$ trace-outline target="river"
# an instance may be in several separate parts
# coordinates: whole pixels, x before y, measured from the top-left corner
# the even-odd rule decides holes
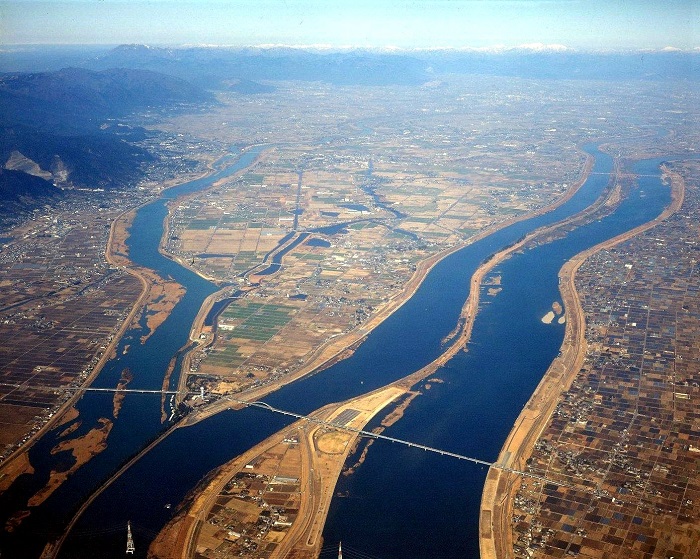
[[[565,327],[539,320],[559,297],[557,274],[563,262],[582,250],[655,217],[669,201],[669,189],[658,180],[658,159],[639,163],[637,171],[648,175],[613,215],[580,228],[560,240],[519,253],[498,266],[494,273],[502,276],[502,290],[494,299],[484,295],[467,353],[460,353],[435,374],[444,382],[435,383],[410,405],[403,419],[387,430],[385,434],[488,460],[494,460],[515,420],[560,347]],[[350,496],[334,499],[323,538],[333,546],[339,539],[347,546],[381,558],[478,557],[478,512],[485,471],[477,466],[388,443],[376,442],[362,467],[350,478],[341,480],[339,488]],[[606,187],[612,167],[612,158],[587,145],[587,149],[595,158],[594,173],[568,202],[548,214],[513,224],[451,255],[435,266],[414,296],[368,336],[352,357],[322,372],[292,384],[265,398],[272,406],[305,414],[329,402],[343,400],[389,383],[426,365],[441,353],[441,340],[454,328],[469,291],[469,278],[485,258],[536,228],[565,218],[589,206]],[[60,557],[123,557],[126,521],[131,519],[138,556],[144,556],[149,542],[172,514],[175,506],[203,475],[287,424],[289,419],[257,409],[221,413],[191,427],[178,429],[126,472],[89,507],[66,542]],[[59,530],[75,508],[122,461],[160,430],[160,397],[129,394],[108,442],[108,447],[35,511],[13,538],[4,537],[9,544],[32,544],[32,532],[47,527]],[[154,353],[151,361],[134,361],[134,387],[159,387],[166,362],[186,340],[193,312],[214,287],[157,253],[165,207],[163,202],[141,208],[131,230],[131,258],[185,284],[192,301],[183,301],[143,347]],[[94,394],[84,397],[80,404],[83,420],[110,416],[112,396]],[[43,466],[57,435],[49,433],[31,451],[32,462]],[[124,364],[108,364],[95,385],[114,386]],[[16,483],[6,495],[21,499],[34,477]],[[141,333],[136,332],[121,344],[137,341]],[[169,197],[183,193],[168,191]]]
[[[264,146],[256,146],[237,156],[234,162],[229,161],[229,156],[217,163],[226,165],[206,177],[190,181],[164,191],[158,199],[141,207],[135,217],[128,242],[130,256],[135,263],[155,269],[163,277],[171,277],[186,287],[186,293],[167,319],[143,345],[139,340],[148,330],[143,319],[139,328],[130,330],[118,344],[117,357],[108,362],[92,384],[97,387],[116,387],[123,369],[128,367],[134,376],[129,388],[160,389],[170,360],[188,340],[190,327],[205,298],[217,290],[216,286],[161,254],[159,248],[168,202],[179,196],[200,190],[250,165]],[[37,557],[44,542],[62,532],[66,523],[83,500],[129,456],[134,454],[163,429],[160,414],[160,397],[126,398],[108,439],[107,448],[74,474],[39,507],[32,508],[30,515],[12,535],[0,531],[0,552],[21,550],[16,557]],[[64,425],[45,434],[29,451],[30,460],[36,471],[34,475],[20,477],[7,492],[0,496],[0,517],[4,522],[9,514],[26,506],[27,499],[46,483],[51,469],[62,470],[74,463],[69,451],[51,455],[51,450],[59,440],[59,435],[68,425]],[[80,426],[72,436],[77,437],[98,426],[98,418],[112,419],[112,395],[107,393],[86,393],[77,404]]]
[[[640,178],[640,185],[613,215],[572,231],[565,238],[516,254],[496,267],[490,275],[500,275],[502,290],[494,299],[482,292],[482,304],[475,322],[467,353],[460,353],[436,374],[443,382],[434,384],[412,403],[401,420],[384,434],[495,462],[506,438],[522,409],[560,348],[564,331],[564,325],[542,323],[541,318],[559,298],[558,272],[564,262],[583,250],[656,217],[670,201],[670,190],[658,179],[661,160],[647,160],[636,165],[635,172],[653,176]],[[351,478],[342,480],[337,490],[349,493],[348,498],[334,500],[324,534],[327,544],[342,540],[344,544],[381,558],[478,558],[478,523],[480,503],[486,468],[394,445],[375,443],[363,464]]]

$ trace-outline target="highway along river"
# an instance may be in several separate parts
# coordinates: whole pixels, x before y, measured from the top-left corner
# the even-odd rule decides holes
[[[670,201],[670,190],[659,180],[658,159],[640,163],[636,171],[646,175],[613,215],[575,230],[562,239],[516,254],[492,272],[502,276],[502,291],[479,310],[467,353],[460,353],[435,374],[442,380],[413,402],[402,419],[384,434],[487,460],[494,460],[520,411],[558,351],[563,338],[564,325],[542,323],[540,319],[559,298],[557,273],[562,263],[580,251],[656,217]],[[327,543],[342,542],[377,557],[478,557],[478,509],[486,471],[474,465],[385,442],[375,442],[363,466],[338,488],[349,496],[334,500],[324,535]],[[301,413],[372,390],[420,369],[441,354],[441,340],[454,328],[469,291],[469,279],[483,260],[536,228],[564,219],[591,205],[608,184],[613,160],[590,145],[585,149],[596,158],[592,175],[570,200],[552,212],[507,227],[451,255],[435,266],[414,296],[370,335],[353,356],[322,372],[285,387],[265,399],[275,407]],[[138,555],[143,556],[154,534],[169,520],[178,502],[207,472],[247,449],[290,422],[289,418],[252,408],[225,412],[190,427],[179,429],[139,460],[89,506],[64,544],[60,557],[124,557],[126,521],[131,520]],[[169,359],[185,342],[194,314],[214,287],[156,253],[165,210],[163,201],[141,208],[132,228],[130,243],[132,259],[186,285],[188,300],[183,299],[171,317],[140,347],[138,331],[122,342],[137,345],[118,363],[110,363],[94,384],[115,387],[120,371],[128,365],[136,375],[130,387],[159,388]],[[100,485],[118,465],[160,432],[160,396],[128,395],[108,440],[108,448],[75,474],[24,521],[16,533],[3,535],[2,550],[21,545],[33,551],[25,557],[36,556],[44,542],[63,527],[82,500]],[[43,484],[56,458],[49,453],[56,441],[56,433],[48,433],[29,455],[38,473],[21,479],[0,500],[0,511],[15,510]],[[112,395],[88,394],[80,403],[81,418],[90,426],[112,412]]]

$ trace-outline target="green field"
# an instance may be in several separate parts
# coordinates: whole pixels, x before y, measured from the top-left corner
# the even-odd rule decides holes
[[[194,230],[204,230],[217,226],[219,219],[195,219],[188,224],[187,229]]]
[[[247,359],[238,353],[239,347],[235,345],[227,345],[223,351],[216,351],[209,354],[206,361],[209,364],[215,366],[221,366],[236,367],[242,364]]]
[[[266,342],[290,321],[295,308],[281,305],[271,305],[246,301],[230,305],[222,314],[221,318],[237,321],[241,321],[231,333],[235,338]]]

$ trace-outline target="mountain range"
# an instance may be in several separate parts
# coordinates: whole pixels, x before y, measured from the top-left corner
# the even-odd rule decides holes
[[[284,46],[237,48],[195,46],[180,48],[155,47],[143,45],[122,45],[85,61],[84,66],[95,69],[123,67],[155,70],[187,79],[205,88],[218,88],[223,80],[234,78],[255,81],[299,80],[320,81],[341,85],[417,85],[430,80],[433,73],[479,74],[546,79],[601,79],[606,80],[639,79],[653,80],[674,79],[700,80],[700,53],[671,50],[602,53],[575,51],[560,45],[529,44],[517,48],[465,49],[367,50],[309,49]]]

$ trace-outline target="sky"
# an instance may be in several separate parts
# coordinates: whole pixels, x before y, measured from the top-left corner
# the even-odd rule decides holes
[[[579,50],[660,49],[666,47],[689,49],[700,47],[700,0],[289,0],[0,0],[0,44],[111,44],[140,43],[154,45],[208,44],[244,46],[267,44],[411,48],[517,46],[525,44],[561,45]]]

